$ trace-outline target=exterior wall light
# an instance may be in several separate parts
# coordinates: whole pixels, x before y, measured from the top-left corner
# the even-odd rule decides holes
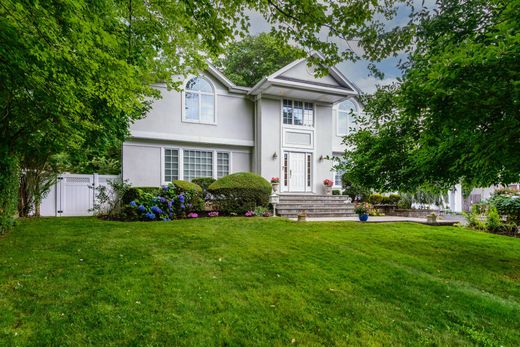
[[[275,153],[272,155],[273,160],[275,160],[279,157],[278,156],[277,152],[273,152]]]

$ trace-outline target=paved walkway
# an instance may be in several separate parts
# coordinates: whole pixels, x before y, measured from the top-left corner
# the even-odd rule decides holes
[[[413,222],[426,224],[426,218],[405,217],[391,216],[370,216],[367,223],[395,222]],[[308,217],[306,221],[313,222],[319,222],[342,221],[359,221],[358,217]],[[450,225],[453,224],[454,220],[438,219],[437,220],[438,224],[446,224]],[[295,218],[289,218],[292,220],[298,220]]]

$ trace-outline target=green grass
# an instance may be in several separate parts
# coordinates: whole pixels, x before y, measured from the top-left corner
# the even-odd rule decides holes
[[[170,223],[131,223],[109,222],[88,218],[56,218],[21,221],[15,230],[0,240],[0,345],[176,345],[199,346],[222,345],[414,345],[520,345],[520,240],[450,227],[432,227],[409,223],[380,224],[340,223],[299,223],[278,219],[221,218],[177,221]]]

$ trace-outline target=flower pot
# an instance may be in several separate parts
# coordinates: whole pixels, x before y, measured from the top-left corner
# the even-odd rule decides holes
[[[366,222],[367,221],[369,216],[367,215],[369,214],[363,214],[358,216],[360,221],[362,222]]]
[[[324,186],[324,191],[325,195],[332,195],[332,187],[328,186]]]
[[[279,185],[281,184],[277,183],[272,183],[272,188],[273,192],[277,193],[279,190]]]

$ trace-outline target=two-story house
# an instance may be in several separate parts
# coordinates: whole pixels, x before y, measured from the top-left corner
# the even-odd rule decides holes
[[[182,91],[168,91],[164,85],[156,85],[163,97],[154,103],[152,109],[146,117],[131,126],[131,137],[123,144],[123,177],[136,186],[158,186],[176,179],[190,180],[197,177],[210,177],[219,178],[230,173],[246,171],[254,172],[269,180],[273,177],[279,177],[281,192],[323,194],[323,179],[332,179],[339,185],[339,176],[332,171],[333,162],[326,158],[343,153],[342,138],[353,125],[350,110],[360,111],[358,88],[333,66],[324,77],[315,77],[313,69],[308,66],[305,58],[293,62],[260,81],[252,88],[236,86],[212,65],[200,76],[191,76],[184,81]]]

